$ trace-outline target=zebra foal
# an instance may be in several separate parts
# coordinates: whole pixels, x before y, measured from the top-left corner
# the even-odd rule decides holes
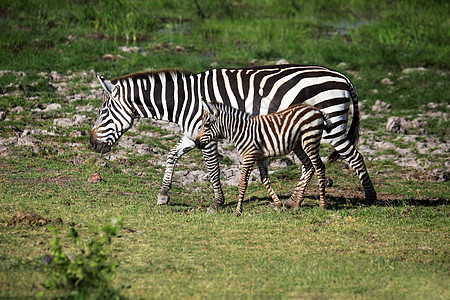
[[[274,201],[276,207],[280,208],[282,204],[271,186],[268,174],[268,158],[288,154],[293,151],[303,164],[301,178],[291,198],[297,209],[304,198],[304,192],[315,170],[317,173],[320,192],[320,207],[325,207],[325,167],[319,155],[319,150],[323,129],[328,132],[331,130],[332,126],[327,116],[313,106],[305,104],[298,104],[279,112],[261,116],[252,117],[247,113],[223,104],[203,101],[204,110],[202,118],[202,125],[195,141],[198,148],[202,149],[210,142],[219,137],[223,137],[233,142],[243,159],[242,170],[239,185],[239,198],[236,213],[237,217],[242,214],[242,205],[250,173],[256,161],[259,168],[262,182]]]

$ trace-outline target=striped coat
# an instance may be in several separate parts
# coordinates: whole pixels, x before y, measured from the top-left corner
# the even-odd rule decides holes
[[[325,167],[319,155],[320,140],[324,129],[328,132],[332,129],[332,125],[328,117],[323,115],[318,109],[306,104],[299,104],[278,112],[263,116],[257,116],[253,117],[241,111],[219,103],[204,102],[204,111],[202,121],[202,126],[196,138],[196,144],[202,150],[208,143],[219,137],[227,138],[234,144],[243,158],[242,172],[239,184],[239,198],[236,215],[242,214],[242,205],[250,173],[256,161],[260,170],[262,182],[272,197],[276,206],[281,208],[281,202],[271,187],[267,168],[267,158],[289,154],[292,150],[303,162],[302,176],[291,199],[295,202],[297,208],[304,199],[304,192],[315,170],[317,172],[320,191],[320,207],[325,206]]]
[[[91,132],[91,145],[97,152],[106,153],[132,125],[135,118],[153,118],[173,122],[179,125],[183,131],[183,138],[168,152],[166,167],[158,198],[158,204],[166,204],[169,200],[168,193],[170,189],[175,165],[179,158],[196,147],[194,141],[201,124],[202,107],[201,98],[228,105],[253,116],[264,115],[285,109],[295,104],[306,103],[318,108],[329,116],[334,128],[324,134],[323,139],[336,149],[329,157],[329,162],[341,157],[356,171],[364,188],[366,199],[376,200],[376,194],[362,156],[355,147],[359,136],[359,114],[357,97],[352,84],[344,75],[336,71],[320,66],[282,65],[247,68],[226,68],[214,69],[195,74],[173,70],[166,70],[132,74],[111,80],[99,77],[100,82],[106,93],[96,121]],[[213,213],[224,201],[220,180],[220,173],[216,142],[212,141],[202,150],[214,191],[215,198],[208,210]],[[353,118],[350,128],[347,133],[348,112],[353,101]]]

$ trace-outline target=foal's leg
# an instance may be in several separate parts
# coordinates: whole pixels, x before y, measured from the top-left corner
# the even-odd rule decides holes
[[[277,208],[281,208],[282,204],[272,187],[270,181],[268,174],[268,160],[266,159],[266,160],[257,162],[259,169],[261,177],[261,180],[263,184],[268,191],[274,202]]]
[[[243,201],[248,183],[249,177],[254,163],[254,159],[252,158],[248,158],[244,157],[243,159],[243,163],[240,180],[239,183],[239,198],[236,210],[235,215],[238,216],[242,215],[243,205]]]
[[[294,206],[294,208],[299,208],[304,199],[305,191],[314,173],[314,169],[311,161],[303,150],[301,146],[299,146],[293,150],[295,154],[302,162],[302,174],[300,180],[295,189],[289,200],[286,201],[285,206],[290,207]]]
[[[325,187],[326,183],[325,172],[325,166],[322,161],[319,154],[320,140],[318,142],[313,144],[308,147],[305,151],[311,162],[317,174],[318,180],[319,189],[320,197],[319,207],[323,208],[325,205]]]

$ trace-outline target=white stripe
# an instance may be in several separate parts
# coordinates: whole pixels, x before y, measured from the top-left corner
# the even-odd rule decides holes
[[[187,128],[187,126],[185,123],[184,115],[186,108],[188,104],[188,94],[187,79],[183,74],[182,81],[184,92],[184,96],[185,98],[183,103],[183,107],[181,109],[180,117],[178,121],[178,123],[185,132]]]
[[[280,106],[278,110],[282,110],[290,106],[300,92],[304,89],[311,86],[328,82],[334,82],[345,81],[339,78],[334,77],[330,76],[320,76],[322,77],[303,78],[284,95],[281,101]],[[281,85],[302,73],[310,71],[303,71],[294,73],[281,79],[274,84],[268,96],[262,99],[261,102],[260,114],[264,115],[268,113],[270,103]],[[331,99],[320,99],[320,97],[316,97],[316,104],[324,100]],[[341,92],[339,97],[342,97],[343,90],[337,90]],[[314,105],[310,101],[307,102]]]
[[[243,83],[241,75],[242,71],[243,70],[239,70],[237,74],[236,73],[237,83],[238,89],[241,100],[245,101],[247,99],[244,99]]]
[[[149,78],[150,90],[149,94],[151,103],[155,111],[155,116],[154,114],[153,118],[160,119],[160,113],[155,103],[154,91],[155,89],[155,81],[153,76],[154,76],[153,74],[149,74]]]
[[[203,104],[199,103],[198,102],[199,108],[195,113],[194,118],[193,118],[189,129],[188,134],[192,134],[192,137],[194,140],[200,128],[193,128],[197,125],[196,120],[199,120],[201,117],[203,112],[201,108]],[[201,76],[198,76],[198,88],[197,92],[198,98],[197,97],[193,97],[193,101],[191,105],[193,111],[195,101],[196,102],[199,101],[201,93],[202,86],[201,85]]]
[[[162,120],[168,120],[168,115],[166,97],[166,89],[167,89],[165,73],[162,72],[158,74],[160,78],[161,82],[161,100],[163,108],[163,111]]]
[[[185,127],[186,129],[187,127],[187,132],[185,132],[185,135],[192,133],[192,124],[190,124],[188,123],[191,118],[193,111],[193,107],[196,100],[195,101],[195,97],[194,92],[195,94],[194,85],[194,80],[198,80],[198,79],[200,76],[198,73],[195,78],[195,76],[191,76],[191,88],[190,90],[192,91],[191,98],[191,106],[186,108],[188,109],[188,112],[185,122],[186,122]],[[199,108],[198,111],[201,111]]]
[[[218,82],[217,78],[217,74],[218,70],[216,69],[214,70],[213,71],[213,89],[216,101],[220,103],[223,103],[224,100],[222,99],[218,86],[218,84],[215,84]]]
[[[145,103],[144,95],[143,94],[143,90],[141,84],[141,79],[137,79],[137,84],[139,92],[139,98],[141,102],[142,103],[147,116],[150,117],[151,117],[151,114],[146,104]],[[144,78],[143,83],[144,81],[144,86],[146,86],[146,81]]]
[[[171,76],[173,81],[174,90],[173,88],[173,97],[174,97],[173,101],[174,103],[172,120],[175,122],[176,122],[176,115],[178,108],[178,100],[179,102],[178,95],[178,84],[177,75],[175,72],[171,72]]]
[[[238,108],[238,104],[233,92],[231,88],[230,81],[226,74],[226,69],[222,69],[222,74],[224,78],[225,88],[230,100],[230,105],[235,108]]]
[[[129,78],[128,80],[130,85],[131,95],[129,99],[130,99],[130,104],[136,109],[138,117],[139,116],[144,116],[142,112],[139,108],[139,107],[135,101],[135,96],[136,96],[134,92],[134,84],[132,78]]]

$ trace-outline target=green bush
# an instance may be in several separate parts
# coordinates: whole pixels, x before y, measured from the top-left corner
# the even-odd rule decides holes
[[[114,277],[115,271],[118,265],[109,261],[110,247],[111,241],[122,227],[122,218],[114,219],[109,223],[103,226],[100,233],[98,228],[93,229],[95,236],[86,245],[82,240],[78,231],[72,227],[68,237],[73,240],[78,255],[71,255],[61,246],[61,239],[58,235],[58,229],[55,227],[48,228],[55,233],[56,237],[51,240],[51,248],[53,259],[49,266],[49,288],[58,290],[63,292],[63,298],[74,299],[119,299],[120,295],[111,285],[111,281]]]

